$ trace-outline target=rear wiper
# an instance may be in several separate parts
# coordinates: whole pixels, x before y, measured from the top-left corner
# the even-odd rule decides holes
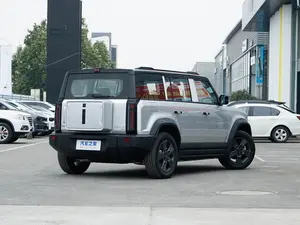
[[[110,98],[113,96],[106,96],[99,94],[92,94],[91,96],[94,98]]]

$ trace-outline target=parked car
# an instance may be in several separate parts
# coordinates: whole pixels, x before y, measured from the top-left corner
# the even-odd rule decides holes
[[[42,121],[47,124],[48,128],[48,131],[45,133],[43,134],[47,134],[52,133],[52,132],[54,129],[54,113],[51,111],[41,107],[35,106],[31,106],[27,105],[21,101],[18,101],[18,103],[29,108],[39,114],[40,115],[44,116],[42,117],[47,119]]]
[[[29,106],[35,110],[42,112],[43,114],[47,116],[47,122],[46,122],[48,125],[48,130],[50,130],[46,133],[48,134],[52,133],[54,130],[54,113],[51,111],[47,109],[40,106]]]
[[[33,119],[33,127],[32,136],[44,135],[49,133],[48,124],[47,125],[48,118],[44,114],[33,109],[27,106],[22,104],[15,100],[6,100],[7,104],[12,105],[10,106],[14,107],[19,110],[31,114],[31,115]]]
[[[32,124],[32,119],[29,113],[22,112],[8,105],[4,102],[0,100],[0,144],[3,144],[12,143],[18,140],[20,136],[28,133],[33,129]]]
[[[29,106],[38,106],[44,108],[53,112],[55,111],[55,106],[50,103],[42,101],[37,101],[21,100],[23,101],[19,101]]]
[[[290,137],[296,136],[300,136],[300,115],[296,113],[288,107],[286,106],[284,102],[271,101],[253,100],[246,100],[242,101],[236,101],[229,104],[226,106],[240,109],[248,115],[248,120],[252,128],[252,136],[255,138],[268,138],[274,142],[281,143],[287,142]]]
[[[228,97],[222,95],[218,97],[209,80],[193,72],[183,72],[160,70],[149,68],[139,68],[134,70],[114,69],[103,69],[71,71],[66,74],[64,82],[55,111],[55,132],[49,136],[49,143],[58,153],[58,161],[61,168],[67,174],[82,174],[88,169],[91,163],[131,163],[144,164],[150,177],[160,179],[169,178],[174,174],[178,161],[184,161],[217,158],[226,169],[246,169],[252,162],[255,155],[255,146],[250,125],[247,121],[247,115],[239,110],[221,105],[228,103]]]

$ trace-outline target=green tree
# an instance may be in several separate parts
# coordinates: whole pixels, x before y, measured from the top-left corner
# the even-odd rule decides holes
[[[20,94],[30,94],[30,89],[37,89],[41,87],[41,84],[45,82],[46,78],[46,69],[45,65],[46,59],[46,50],[47,24],[45,19],[39,24],[34,24],[32,29],[29,30],[24,40],[24,45],[18,47],[12,59],[12,70],[13,92]],[[96,67],[109,68],[114,67],[113,63],[110,61],[107,49],[104,43],[98,42],[92,44],[88,37],[88,27],[83,17],[82,22],[82,38],[81,42],[82,50],[82,59],[81,64],[82,68],[89,68]]]
[[[246,90],[238,90],[240,91],[233,92],[230,97],[230,101],[246,100],[253,100],[257,99],[257,98],[253,96]]]

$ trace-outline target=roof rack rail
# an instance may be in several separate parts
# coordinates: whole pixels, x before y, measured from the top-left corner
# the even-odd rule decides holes
[[[148,70],[152,70],[157,71],[168,72],[179,73],[186,74],[186,73],[190,74],[199,75],[197,72],[189,71],[186,72],[182,71],[169,70],[161,69],[156,69],[152,67],[145,67],[141,66],[143,67],[139,67],[135,69]]]
[[[199,73],[192,71],[187,71],[187,73],[199,75]]]
[[[233,105],[245,103],[263,104],[279,104],[277,105],[285,104],[285,102],[281,102],[273,100],[236,100],[238,101],[234,101],[228,104],[229,105]]]
[[[269,100],[269,102],[277,104],[286,104],[286,102],[277,101],[273,100]]]
[[[152,67],[148,67],[142,66],[135,69],[151,70],[156,70]]]

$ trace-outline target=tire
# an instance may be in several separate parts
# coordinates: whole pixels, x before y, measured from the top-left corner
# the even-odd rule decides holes
[[[168,133],[163,132],[158,135],[154,142],[153,146],[151,150],[146,156],[144,160],[146,170],[148,174],[151,178],[158,179],[164,179],[171,178],[171,177],[174,173],[176,169],[178,161],[178,148],[176,143],[173,137]],[[165,168],[165,170],[164,171],[162,164],[169,168]],[[169,152],[170,148],[171,147],[172,148],[171,152]]]
[[[61,168],[65,173],[70,174],[82,174],[85,172],[86,172],[90,165],[90,162],[78,162],[78,164],[76,164],[76,160],[75,160],[60,153],[58,153],[58,161]]]
[[[247,133],[243,131],[238,130],[234,138],[232,147],[224,157],[219,158],[219,162],[227,169],[241,170],[245,169],[250,166],[254,159],[256,150],[255,148],[255,144],[252,137]],[[239,145],[241,141],[245,141],[245,145],[243,148],[243,145]],[[237,144],[240,147],[236,148]],[[232,160],[235,159],[235,161]]]
[[[16,136],[12,138],[11,143],[12,143],[16,142],[19,138],[19,136]]]
[[[0,144],[4,144],[11,143],[12,140],[14,136],[14,134],[13,130],[9,124],[0,122]]]
[[[288,141],[286,140],[288,140],[290,136],[290,132],[288,128],[284,126],[277,126],[279,127],[276,127],[272,130],[271,135],[271,141],[272,141],[276,143],[284,143]]]

